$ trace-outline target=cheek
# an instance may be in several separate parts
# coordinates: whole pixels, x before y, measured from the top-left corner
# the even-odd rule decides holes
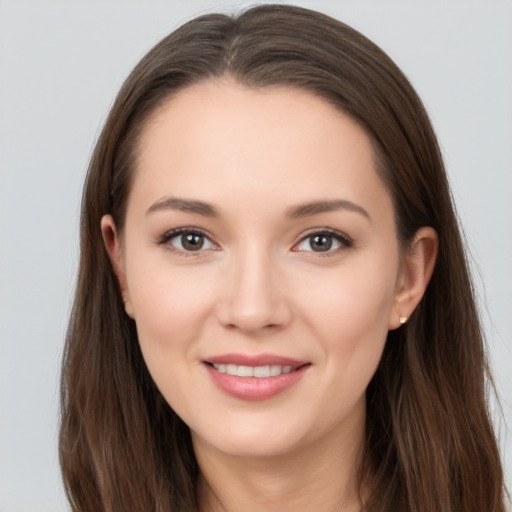
[[[362,391],[370,380],[378,365],[387,338],[389,317],[393,303],[396,283],[396,274],[376,260],[372,265],[364,265],[364,269],[346,268],[332,274],[329,279],[324,281],[321,287],[312,283],[305,283],[304,290],[308,290],[308,298],[302,302],[303,317],[321,344],[328,370],[333,380],[343,380],[344,386],[357,388]]]
[[[191,342],[199,337],[212,302],[210,287],[206,284],[211,277],[206,269],[201,270],[195,269],[193,275],[185,266],[176,268],[170,265],[163,251],[138,250],[134,243],[126,262],[127,282],[130,299],[133,307],[140,344],[146,358],[156,359],[169,353],[193,349]]]
[[[322,343],[323,358],[319,367],[327,384],[323,390],[319,389],[316,399],[314,414],[325,419],[326,426],[344,425],[350,430],[350,425],[357,427],[366,410],[366,390],[378,367],[387,338],[387,319],[388,303],[381,297],[352,289],[353,293],[332,293],[323,296],[325,309],[321,310],[319,302],[312,313],[316,319],[314,326],[316,337]]]
[[[193,290],[194,286],[187,286],[178,279],[171,277],[153,279],[150,275],[146,275],[143,282],[132,287],[130,291],[135,314],[135,318],[141,344],[149,344],[163,350],[187,344],[187,340],[196,338],[202,324],[200,320],[204,316],[207,309],[207,298],[199,292]]]
[[[303,309],[307,312],[311,322],[323,327],[329,332],[335,332],[344,337],[350,337],[374,330],[380,333],[387,332],[389,314],[393,305],[398,269],[390,269],[388,263],[391,259],[382,262],[377,259],[373,259],[358,265],[347,265],[328,274],[324,279],[313,279],[303,281]]]
[[[201,399],[190,391],[198,386],[192,377],[197,363],[197,340],[201,339],[210,300],[206,290],[199,290],[197,283],[193,283],[179,272],[170,272],[168,267],[141,264],[140,261],[132,271],[129,282],[131,299],[134,308],[136,325],[139,342],[145,363],[155,383],[169,404],[185,419],[189,419],[190,403]],[[137,268],[145,270],[138,273]]]

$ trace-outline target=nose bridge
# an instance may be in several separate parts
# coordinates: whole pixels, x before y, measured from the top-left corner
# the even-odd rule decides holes
[[[226,280],[226,293],[221,305],[221,320],[226,326],[235,327],[243,331],[252,332],[271,327],[276,328],[284,326],[289,320],[290,313],[285,294],[280,282],[280,272],[278,263],[271,249],[253,239],[247,243],[233,251],[229,259]]]

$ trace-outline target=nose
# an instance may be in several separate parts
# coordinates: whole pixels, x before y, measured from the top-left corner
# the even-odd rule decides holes
[[[283,329],[290,323],[292,316],[292,311],[290,303],[287,297],[282,275],[276,265],[271,256],[260,250],[252,249],[232,258],[228,265],[228,270],[222,277],[222,287],[223,291],[217,305],[217,316],[221,324],[228,329],[235,330],[254,336]]]

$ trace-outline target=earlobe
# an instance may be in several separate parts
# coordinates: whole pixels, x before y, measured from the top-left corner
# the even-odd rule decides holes
[[[120,288],[120,292],[124,303],[126,313],[132,318],[134,318],[134,314],[127,285],[126,274],[122,257],[121,242],[114,219],[111,215],[104,215],[101,220],[101,230],[104,243],[106,249]]]
[[[412,243],[403,256],[403,261],[402,268],[393,306],[390,311],[389,326],[390,330],[395,329],[406,323],[423,296],[433,273],[438,251],[438,236],[436,231],[430,227],[422,227],[417,232]]]

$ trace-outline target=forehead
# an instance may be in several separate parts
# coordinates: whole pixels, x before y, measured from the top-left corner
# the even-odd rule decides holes
[[[169,99],[155,112],[142,132],[137,159],[133,192],[139,191],[156,199],[167,194],[183,197],[200,195],[202,199],[217,203],[235,196],[259,205],[275,201],[292,203],[310,200],[312,194],[332,199],[348,194],[356,197],[365,191],[387,195],[384,185],[375,170],[374,153],[371,142],[363,129],[352,119],[323,99],[307,91],[290,87],[272,87],[251,89],[233,82],[210,81],[184,89]]]
[[[174,129],[180,132],[176,143],[180,145],[199,136],[203,137],[203,147],[207,148],[209,141],[219,141],[237,143],[246,142],[249,136],[260,135],[251,141],[253,147],[257,148],[260,143],[283,146],[297,142],[300,138],[308,139],[321,137],[325,144],[340,143],[340,135],[351,138],[353,143],[357,137],[368,146],[370,142],[363,129],[351,118],[326,100],[306,90],[288,86],[271,86],[260,88],[250,88],[229,79],[207,81],[186,88],[173,95],[158,108],[149,119],[142,134],[142,148],[155,147],[159,136]],[[367,146],[369,158],[373,156],[372,148]],[[278,133],[279,139],[273,138]],[[173,140],[166,141],[172,144]]]

